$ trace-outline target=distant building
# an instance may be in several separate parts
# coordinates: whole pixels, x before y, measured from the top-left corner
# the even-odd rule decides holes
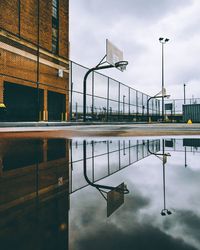
[[[8,0],[0,1],[0,99],[0,121],[4,120],[9,121],[36,121],[41,120],[46,121],[58,120],[56,121],[68,120],[69,106],[69,96],[68,92],[69,78],[69,34],[68,30],[69,22],[69,0]]]
[[[200,104],[193,103],[195,104],[187,104],[183,105],[183,120],[184,122],[188,122],[190,120],[193,124],[193,122],[198,123],[200,122]]]

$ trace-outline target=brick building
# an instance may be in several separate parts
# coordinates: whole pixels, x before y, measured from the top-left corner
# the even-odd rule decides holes
[[[68,92],[69,78],[69,40],[68,31],[69,19],[68,10],[69,0],[4,0],[0,2],[0,112],[0,121],[36,121],[41,120],[45,121],[62,120],[68,120],[69,104],[69,96]]]

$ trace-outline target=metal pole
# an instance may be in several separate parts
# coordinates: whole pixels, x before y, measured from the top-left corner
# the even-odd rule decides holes
[[[163,97],[164,89],[164,43],[162,43],[162,54],[161,52],[162,56],[162,120],[164,123],[164,95]]]
[[[147,104],[147,122],[149,122],[149,101],[153,98],[157,98],[155,97],[150,97],[149,99],[148,97]]]
[[[123,95],[123,117],[124,119],[125,111],[125,97],[127,96]]]
[[[149,102],[151,98],[150,97],[147,101],[147,122],[149,122]]]
[[[83,120],[85,123],[86,119],[86,96],[87,98],[86,90],[87,82],[87,78],[91,72],[98,70],[110,68],[116,67],[112,65],[101,66],[97,65],[97,66],[88,70],[85,75],[83,81]]]
[[[138,118],[138,116],[137,118],[138,114],[138,91],[136,89],[136,122]]]
[[[76,122],[78,119],[78,103],[76,101]]]
[[[120,83],[119,81],[118,95],[118,122],[120,119],[120,105],[121,107],[120,102]]]
[[[73,83],[71,80],[71,99],[70,112],[70,119],[72,122],[72,114],[73,104],[73,100],[72,102],[73,98]]]
[[[38,0],[37,3],[38,6],[37,11],[37,71],[36,69],[37,73],[36,81],[37,87],[37,105],[36,120],[39,121],[40,117],[39,113],[40,111],[40,98],[39,94],[40,96],[39,87],[39,64],[40,48],[40,22],[39,24],[40,20],[40,5],[39,7],[40,1]]]
[[[129,116],[129,120],[130,118],[130,101],[131,103],[130,98],[130,86],[129,89],[128,95],[129,97],[128,96],[129,102],[128,100],[129,108],[128,112]]]
[[[167,38],[163,39],[165,38],[160,37],[159,40],[159,41],[161,44],[161,49],[162,49],[161,53],[161,57],[162,61],[161,59],[162,67],[162,97],[163,95],[162,100],[162,121],[164,121],[164,44],[170,40]]]
[[[187,166],[187,151],[185,146],[185,169]]]
[[[110,92],[109,87],[110,87],[109,84],[110,80],[109,82],[109,78],[108,76],[107,89],[107,122],[109,119],[109,90]]]
[[[166,201],[165,186],[165,164],[164,160],[165,152],[164,143],[164,139],[162,140],[163,154],[163,190],[164,204],[164,211],[166,208]]]
[[[186,104],[186,91],[185,93],[186,84],[184,82],[184,104]]]
[[[94,71],[92,74],[92,117],[94,120],[94,78],[95,80],[94,75]]]

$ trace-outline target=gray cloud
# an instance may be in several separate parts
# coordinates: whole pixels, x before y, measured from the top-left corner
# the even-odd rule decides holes
[[[188,237],[191,237],[196,239],[199,243],[200,244],[199,234],[200,222],[200,217],[198,215],[191,211],[185,210],[187,211],[182,210],[181,211],[177,211],[178,215],[178,219],[180,224],[181,223],[184,233],[188,235]]]
[[[149,249],[176,250],[195,250],[196,248],[186,244],[180,239],[176,239],[166,234],[158,229],[148,225],[143,226],[138,224],[137,226],[137,230],[132,231],[130,230],[125,232],[115,226],[110,224],[105,228],[101,228],[96,232],[87,236],[87,237],[80,239],[76,244],[76,250],[94,250],[92,249],[100,250],[104,249],[105,250],[121,250],[121,249],[125,250],[136,249],[145,250]]]
[[[198,0],[161,0],[163,1],[153,0],[150,1],[144,0],[109,1],[101,0],[74,0],[70,2],[70,29],[71,51],[71,59],[76,61],[88,67],[93,66],[105,55],[105,39],[108,38],[118,47],[124,51],[124,58],[129,61],[128,69],[122,74],[114,69],[102,72],[120,81],[148,94],[154,94],[160,90],[161,86],[161,62],[160,58],[161,54],[160,45],[157,39],[161,36],[170,37],[170,43],[166,46],[165,55],[165,85],[172,98],[182,98],[183,94],[180,88],[182,89],[183,82],[190,82],[190,89],[187,89],[188,97],[192,97],[193,94],[196,97],[200,96],[200,90],[197,83],[200,79],[200,75],[198,66],[200,62],[198,56],[200,52],[199,39],[200,39],[199,18],[200,5]]]
[[[189,0],[178,0],[180,1],[172,0],[161,0],[163,1],[155,0],[148,1],[144,0],[132,0],[118,1],[94,0],[96,1],[91,0],[81,1],[81,8],[84,8],[85,11],[94,14],[92,15],[98,14],[99,18],[106,17],[108,21],[111,18],[117,22],[123,17],[129,16],[138,18],[141,20],[147,21],[156,19],[160,17],[163,17],[169,13],[175,12],[179,9],[187,6],[191,4],[192,0],[188,1]],[[76,0],[73,0],[74,4],[75,4]]]

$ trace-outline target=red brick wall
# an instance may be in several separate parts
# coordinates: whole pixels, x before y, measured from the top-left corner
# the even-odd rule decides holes
[[[19,27],[18,8],[18,0],[0,0],[0,28],[6,30],[15,34],[19,34]]]
[[[33,43],[37,43],[37,17],[38,5],[37,7],[38,0],[0,0],[0,29],[7,30],[14,34],[19,35],[23,38]],[[40,0],[40,46],[48,51],[52,51],[52,0]],[[69,0],[60,0],[59,3],[59,55],[64,58],[68,59],[69,33],[69,24],[68,20],[69,10]],[[19,1],[20,3],[20,9],[19,6]],[[20,14],[20,20],[19,17],[19,12]],[[18,26],[20,22],[20,27]]]
[[[32,81],[36,81],[36,62],[35,62],[32,60],[28,59],[16,54],[0,49],[0,74],[7,75],[24,79]]]
[[[21,0],[20,17],[20,36],[32,42],[36,43],[37,41],[37,0]]]
[[[59,40],[59,55],[67,59],[69,58],[68,52],[69,38],[69,23],[68,19],[69,13],[69,0],[60,0],[59,3]]]
[[[52,1],[50,0],[40,0],[40,43],[41,47],[42,47],[50,51],[52,51]]]

